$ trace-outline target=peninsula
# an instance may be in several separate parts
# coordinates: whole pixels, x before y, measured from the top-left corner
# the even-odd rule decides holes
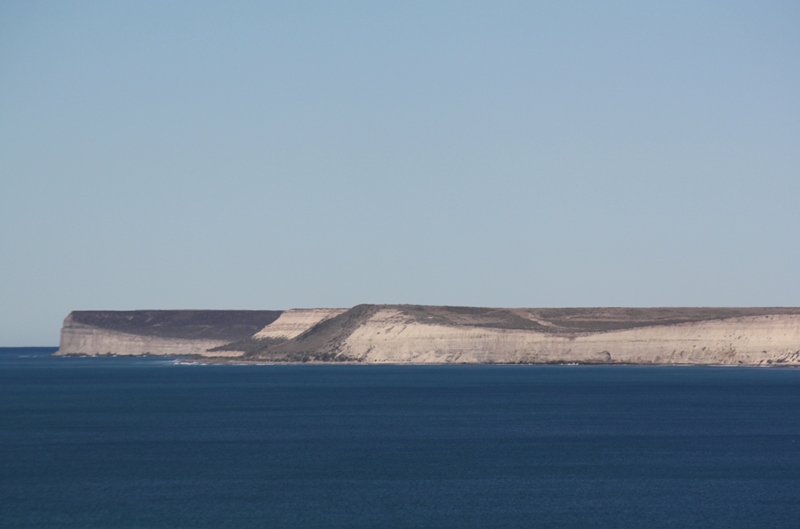
[[[157,355],[184,356],[212,362],[260,363],[339,362],[374,364],[522,364],[563,363],[594,364],[763,365],[800,366],[800,308],[489,308],[405,305],[361,305],[348,309],[297,309],[282,311],[149,310],[145,311],[73,311],[64,321],[58,355]]]

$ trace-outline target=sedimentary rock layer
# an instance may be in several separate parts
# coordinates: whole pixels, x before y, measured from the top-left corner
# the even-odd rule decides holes
[[[349,309],[292,309],[282,313],[278,319],[266,326],[253,336],[254,339],[261,340],[286,340],[294,338],[322,322],[345,312]]]
[[[154,310],[150,311],[74,311],[65,319],[61,334],[61,342],[57,355],[207,355],[207,350],[238,340],[246,339],[279,317],[282,311],[254,311]],[[210,354],[210,356],[232,356],[227,352]]]
[[[800,365],[800,314],[784,314],[740,317],[665,325],[642,326],[629,329],[600,332],[567,334],[508,329],[430,325],[409,320],[402,312],[395,310],[381,310],[353,332],[340,346],[339,353],[351,359],[374,363],[412,362],[417,363],[587,363],[761,365]]]
[[[299,309],[288,311],[178,311],[74,312],[65,320],[59,354],[192,355],[260,362],[448,363],[588,363],[759,365],[800,365],[800,308],[596,308],[574,309],[511,309],[394,305],[360,305],[350,309]]]
[[[454,307],[387,306],[359,306],[319,325],[291,340],[273,346],[254,356],[272,361],[348,361],[372,363],[585,363],[787,365],[800,365],[800,309],[732,308],[580,309],[489,309]]]

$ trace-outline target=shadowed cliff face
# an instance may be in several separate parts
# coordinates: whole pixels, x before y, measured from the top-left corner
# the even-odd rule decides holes
[[[283,311],[206,310],[138,310],[136,311],[75,311],[70,314],[72,323],[123,333],[144,336],[170,338],[230,341],[241,340],[248,338],[279,317]]]

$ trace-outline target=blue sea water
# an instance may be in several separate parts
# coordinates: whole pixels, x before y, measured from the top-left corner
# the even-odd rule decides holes
[[[0,528],[488,528],[791,528],[800,526],[800,369],[566,366],[355,366],[319,365],[235,366],[178,365],[166,358],[52,358],[53,349],[0,349]]]

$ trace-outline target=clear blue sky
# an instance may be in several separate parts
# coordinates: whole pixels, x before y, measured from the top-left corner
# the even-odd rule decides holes
[[[71,310],[168,308],[265,309],[383,303],[513,306],[800,306],[800,2],[712,2],[53,2],[0,2],[0,346],[57,344],[60,322]]]

